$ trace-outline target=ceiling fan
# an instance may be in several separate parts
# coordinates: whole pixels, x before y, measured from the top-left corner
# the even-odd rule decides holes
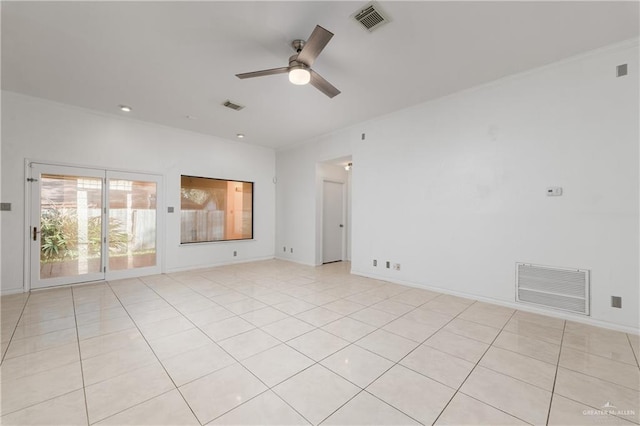
[[[297,53],[293,55],[289,58],[289,66],[239,74],[235,74],[238,78],[242,79],[272,75],[277,74],[288,73],[290,82],[297,85],[303,85],[309,83],[331,98],[335,97],[341,92],[317,73],[310,68],[317,57],[328,43],[334,34],[320,26],[317,25],[306,42],[303,40],[294,40],[291,45]]]

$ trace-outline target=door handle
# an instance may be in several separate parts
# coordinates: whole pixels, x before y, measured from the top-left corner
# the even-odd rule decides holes
[[[33,241],[37,241],[37,234],[40,232],[37,229],[37,227],[33,227]]]
[[[339,227],[342,228],[345,226],[342,224],[340,224]]]

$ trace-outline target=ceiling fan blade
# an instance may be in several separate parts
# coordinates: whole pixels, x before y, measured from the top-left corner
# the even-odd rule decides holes
[[[251,72],[238,74],[235,75],[239,78],[242,79],[258,77],[272,75],[285,73],[289,71],[289,67],[281,67],[277,68]]]
[[[332,98],[341,93],[339,90],[313,70],[310,70],[311,76],[310,84],[312,85],[329,97]]]
[[[332,38],[334,34],[320,26],[317,24],[300,53],[298,54],[297,61],[306,64],[307,66],[311,66],[317,57]]]

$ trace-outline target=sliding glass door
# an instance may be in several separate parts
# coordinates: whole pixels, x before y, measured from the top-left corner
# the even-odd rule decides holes
[[[31,197],[31,225],[29,230],[30,252],[30,288],[37,288],[158,273],[160,269],[158,258],[158,192],[160,181],[159,176],[32,163],[30,167]]]
[[[157,252],[157,204],[158,182],[145,175],[140,175],[125,173],[108,172],[107,184],[108,188],[108,231],[107,235],[108,247],[108,272],[125,271],[135,269],[141,270],[148,269],[150,273],[158,265]]]
[[[32,226],[30,230],[31,252],[31,287],[35,288],[103,279],[104,275],[102,252],[103,185],[104,171],[32,164]]]

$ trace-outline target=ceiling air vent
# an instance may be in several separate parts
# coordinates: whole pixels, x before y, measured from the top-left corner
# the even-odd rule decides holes
[[[383,13],[378,5],[374,3],[370,3],[362,9],[358,11],[352,16],[358,22],[366,29],[371,32],[388,22],[389,22],[389,18]]]
[[[222,105],[233,110],[238,111],[244,108],[245,107],[234,103],[229,100],[226,100]]]

